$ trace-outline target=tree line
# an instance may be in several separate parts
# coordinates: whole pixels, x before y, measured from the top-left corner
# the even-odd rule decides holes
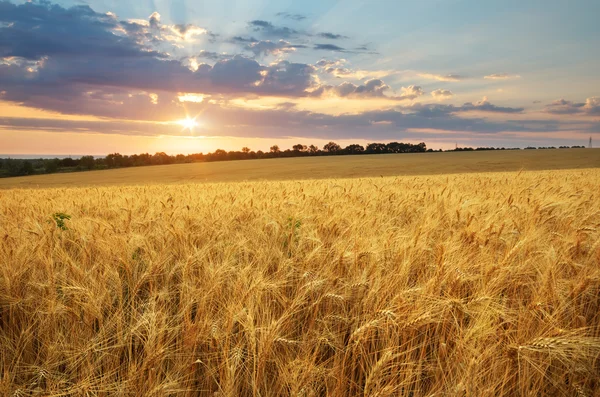
[[[205,153],[169,155],[163,152],[152,154],[147,153],[130,155],[123,155],[119,153],[112,153],[104,157],[83,156],[77,159],[72,158],[36,159],[0,159],[0,177],[21,176],[62,172],[71,172],[129,167],[221,161],[299,157],[312,156],[348,155],[435,152],[427,148],[424,142],[416,144],[396,142],[384,143],[371,143],[365,146],[354,144],[343,147],[334,142],[330,142],[319,148],[314,145],[297,144],[290,149],[282,150],[276,145],[271,146],[269,151],[254,151],[247,147],[243,147],[240,151],[227,151],[218,149],[211,153]],[[519,148],[471,147],[458,147],[447,151],[520,150]],[[539,149],[554,149],[554,147],[540,147]],[[570,148],[583,148],[583,146],[573,146]],[[525,149],[537,149],[533,146]],[[567,145],[559,148],[569,148]]]

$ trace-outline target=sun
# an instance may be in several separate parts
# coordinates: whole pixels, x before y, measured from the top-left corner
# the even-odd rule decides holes
[[[197,128],[198,124],[195,118],[189,118],[188,116],[188,118],[177,121],[177,123],[181,125],[184,129],[193,130],[196,126]]]

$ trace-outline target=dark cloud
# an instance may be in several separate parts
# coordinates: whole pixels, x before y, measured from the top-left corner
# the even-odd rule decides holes
[[[292,44],[284,40],[280,40],[276,42],[268,40],[264,41],[253,42],[244,47],[248,50],[252,52],[257,56],[262,55],[277,55],[282,53],[286,53],[293,52],[300,48],[308,48],[304,45]]]
[[[155,12],[146,20],[119,20],[114,13],[98,13],[86,5],[82,5],[65,8],[46,1],[27,2],[19,5],[13,4],[5,0],[0,0],[0,58],[18,57],[30,60],[38,60],[44,57],[78,58],[82,57],[121,58],[159,57],[168,59],[170,51],[177,51],[180,46],[179,42],[194,40],[201,36],[207,36],[209,41],[213,40],[218,36],[203,28],[190,24],[166,25],[161,23],[160,13]]]
[[[380,79],[369,79],[364,84],[358,85],[348,82],[344,82],[336,86],[328,85],[324,85],[315,90],[311,94],[312,96],[319,97],[329,94],[344,98],[381,98],[398,101],[407,100],[412,100],[425,94],[420,86],[412,86],[402,88],[402,94],[398,96],[389,96],[385,94],[391,89],[385,82]]]
[[[241,56],[237,56],[230,60],[223,60],[218,62],[208,71],[207,76],[213,85],[223,88],[228,88],[234,91],[242,89],[251,90],[259,84],[262,77],[260,73],[264,68],[256,61]]]
[[[63,132],[96,133],[114,135],[144,136],[171,135],[173,136],[182,135],[181,126],[176,124],[159,124],[152,122],[137,122],[120,120],[116,121],[90,121],[70,120],[33,118],[0,118],[0,130],[5,129],[26,131],[33,130],[51,132]],[[186,135],[198,135],[198,131],[186,131]]]
[[[586,103],[576,103],[562,99],[553,102],[549,104],[545,107],[545,112],[553,114],[574,114],[583,112],[583,109]]]
[[[316,84],[313,66],[297,63],[263,65],[250,58],[206,51],[202,51],[195,56],[173,59],[151,47],[170,40],[176,42],[196,34],[205,34],[206,30],[193,25],[162,25],[159,13],[153,13],[147,21],[137,20],[119,21],[115,15],[97,13],[87,6],[65,8],[45,2],[17,5],[0,0],[0,85],[4,100],[66,113],[96,114],[91,105],[102,106],[86,97],[86,93],[109,88],[153,93],[158,92],[194,92],[227,96],[276,95],[307,96],[306,90]],[[277,42],[259,41],[243,39],[255,54],[291,51],[305,46],[282,41]],[[206,59],[216,62],[213,66],[199,62],[198,59]],[[128,101],[119,100],[111,101],[117,104]],[[74,106],[70,102],[77,102],[82,106]]]
[[[333,40],[344,39],[348,39],[348,36],[341,35],[328,32],[320,32],[322,33],[318,33],[317,36],[323,38]]]
[[[110,59],[99,58],[95,59],[83,58],[70,59],[50,58],[43,61],[43,67],[30,71],[32,64],[26,62],[6,64],[0,62],[0,86],[5,92],[2,99],[36,107],[67,113],[71,113],[72,109],[71,102],[81,101],[81,97],[87,92],[106,87],[117,87],[124,90],[136,90],[150,93],[159,91],[172,93],[189,92],[230,96],[261,95],[285,95],[297,97],[308,95],[307,90],[316,84],[314,75],[316,71],[313,66],[299,63],[281,62],[273,65],[265,66],[252,59],[237,55],[228,59],[219,60],[212,66],[205,64],[197,65],[197,70],[192,70],[179,61],[152,58]],[[96,114],[92,106],[85,114]]]
[[[377,79],[373,79],[366,82],[362,85],[356,85],[352,83],[345,82],[337,86],[332,88],[332,89],[338,96],[343,97],[353,96],[362,97],[385,97],[385,91],[387,91],[391,88],[382,81],[383,80]]]
[[[159,53],[147,47],[139,45],[134,38],[127,36],[120,36],[112,33],[119,28],[133,30],[132,24],[122,24],[110,15],[96,13],[88,6],[75,6],[67,9],[44,2],[37,3],[29,2],[17,6],[7,1],[0,1],[0,22],[4,22],[0,28],[0,58],[7,57],[19,57],[31,60],[37,60],[45,56],[80,57],[88,57],[95,56],[115,58],[132,57],[150,57],[159,55]]]
[[[297,13],[281,12],[280,12],[275,15],[278,17],[280,17],[284,19],[288,19],[296,21],[301,21],[306,19],[307,18],[305,15]]]
[[[545,112],[558,115],[578,114],[595,115],[600,115],[600,97],[591,97],[586,99],[586,103],[578,103],[562,99],[553,102],[547,105],[544,109]]]
[[[248,24],[254,32],[258,32],[265,36],[269,37],[284,38],[288,38],[293,36],[298,35],[299,32],[291,28],[283,26],[275,26],[270,22],[262,20],[252,20]]]
[[[489,102],[484,96],[483,100],[475,103],[467,102],[461,106],[434,104],[416,104],[411,107],[411,110],[416,114],[426,117],[447,117],[447,116],[464,112],[475,111],[493,113],[503,113],[507,114],[522,113],[525,109],[521,107],[515,108],[497,106]]]
[[[213,44],[217,42],[219,40],[220,36],[220,35],[209,31],[208,33],[207,31],[208,41]]]
[[[198,53],[197,58],[208,59],[214,61],[218,61],[232,58],[234,57],[233,55],[214,52],[210,51],[202,50]]]
[[[257,87],[257,92],[293,96],[302,96],[306,95],[308,89],[316,86],[315,75],[316,70],[313,66],[301,63],[294,63],[286,61],[282,61],[270,66],[265,70],[263,79],[259,87]]]
[[[348,49],[337,45],[325,43],[318,43],[313,46],[314,51],[315,50],[328,51],[344,53],[350,53],[357,54],[361,53],[372,54],[377,54],[377,52],[369,50],[367,47],[359,47],[353,50]]]
[[[474,103],[469,102],[464,104],[460,109],[463,111],[470,111],[475,110],[480,111],[500,113],[519,113],[523,112],[524,108],[501,107],[491,104],[485,96],[481,101]]]
[[[546,121],[541,124],[539,120],[491,121],[481,118],[461,118],[449,113],[443,113],[437,117],[433,117],[420,111],[416,106],[400,107],[393,109],[334,115],[297,110],[292,104],[285,104],[269,110],[254,110],[203,103],[188,105],[187,110],[193,112],[200,112],[203,123],[215,127],[209,130],[198,129],[194,134],[199,135],[252,137],[277,137],[298,136],[328,139],[348,138],[371,139],[384,139],[411,136],[414,130],[437,130],[454,132],[457,136],[464,133],[489,135],[508,131],[519,132],[538,132],[559,131],[562,127],[558,121]],[[42,130],[50,132],[70,132],[75,131],[99,133],[131,135],[181,135],[181,127],[177,125],[120,121],[91,121],[7,118],[0,118],[0,127],[12,130]],[[588,126],[577,125],[576,127],[587,131]]]
[[[346,49],[336,45],[332,44],[315,44],[313,48],[313,49],[317,50],[321,50],[339,52],[348,52]]]
[[[241,44],[250,43],[254,43],[259,41],[261,41],[253,37],[233,36],[230,40],[230,42],[235,43],[243,43]]]
[[[183,36],[191,32],[195,29],[197,29],[197,26],[192,24],[175,24],[177,25],[173,25],[172,29],[176,32]],[[151,25],[152,27],[152,22]]]

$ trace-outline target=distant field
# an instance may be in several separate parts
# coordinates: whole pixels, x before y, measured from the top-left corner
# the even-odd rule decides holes
[[[600,380],[600,169],[311,180],[0,190],[0,395],[13,396],[358,396],[481,396],[598,396]],[[242,162],[154,168],[77,175],[81,184],[90,174],[109,182],[111,175],[125,175],[119,182],[171,180],[180,170],[196,170],[196,179],[233,177],[224,172],[256,166],[237,178],[293,175],[291,166],[305,166],[297,174],[306,178],[338,172],[346,176],[388,172],[445,171],[426,162],[443,160],[452,172],[480,167],[496,170],[501,159],[515,169],[543,158],[546,166],[591,166],[591,160],[567,162],[564,152],[554,151],[555,163],[544,153],[520,153],[509,162],[503,153],[485,153]],[[577,154],[599,153],[581,149]]]
[[[556,150],[461,152],[385,155],[341,156],[239,161],[144,167],[111,170],[0,179],[0,188],[77,186],[201,182],[223,182],[240,181],[341,178],[407,175],[428,175],[454,173],[493,172],[527,170],[543,170],[593,168],[600,167],[600,149],[562,149]]]

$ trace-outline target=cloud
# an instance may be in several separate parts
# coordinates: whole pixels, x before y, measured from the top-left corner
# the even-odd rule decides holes
[[[11,57],[18,57],[30,60],[38,60],[45,56],[82,57],[94,57],[98,56],[114,58],[120,58],[133,56],[140,57],[150,57],[160,55],[157,51],[151,49],[139,43],[136,36],[119,36],[112,32],[119,30],[125,31],[128,25],[122,24],[111,15],[95,13],[89,6],[77,6],[67,9],[57,6],[52,6],[48,3],[35,3],[29,2],[19,5],[13,4],[7,1],[0,1],[0,58]]]
[[[211,52],[213,51],[200,50],[200,51],[197,56],[199,58],[207,59],[211,60],[216,61],[227,59],[229,59],[233,57],[233,55],[223,53]]]
[[[424,93],[420,86],[401,87],[401,96],[389,96],[385,94],[391,89],[382,79],[370,79],[363,84],[357,85],[350,82],[344,82],[336,86],[330,85],[323,85],[312,92],[312,96],[320,97],[327,95],[331,95],[343,98],[365,99],[370,98],[379,98],[392,100],[396,101],[411,100],[423,95]]]
[[[484,79],[497,80],[502,80],[517,79],[521,77],[522,76],[517,75],[513,75],[506,73],[499,73],[497,74],[493,74],[484,76]]]
[[[305,15],[297,13],[281,12],[280,12],[275,15],[278,17],[280,17],[284,19],[288,19],[296,21],[301,21],[306,19],[307,18]]]
[[[261,55],[281,54],[307,46],[284,40],[269,40],[262,37],[283,28],[262,20],[252,26],[258,34],[234,37],[230,40],[256,57],[219,53],[193,45],[183,54],[177,51],[179,46],[199,38],[208,39],[211,33],[196,25],[164,25],[158,12],[145,19],[120,21],[115,14],[100,14],[85,6],[67,8],[43,2],[17,5],[0,0],[0,100],[67,114],[89,115],[120,120],[112,122],[84,122],[56,120],[1,119],[0,124],[7,129],[23,130],[36,128],[51,131],[79,130],[90,132],[146,135],[177,134],[181,132],[165,124],[132,122],[127,120],[172,120],[185,112],[198,113],[215,129],[201,134],[259,135],[264,126],[266,137],[290,133],[319,134],[323,137],[354,136],[382,137],[417,128],[424,128],[487,133],[520,128],[517,123],[487,121],[475,113],[464,119],[459,116],[462,112],[519,113],[524,109],[495,106],[486,100],[457,106],[436,104],[418,105],[408,102],[425,94],[419,85],[404,86],[395,93],[383,78],[389,71],[366,71],[352,68],[346,60],[321,60],[314,65],[280,60],[270,63],[254,59]],[[293,103],[295,98],[329,96],[354,99],[387,99],[393,109],[336,116],[302,110]],[[233,108],[233,98],[274,96],[284,104],[270,110],[256,111]],[[355,51],[331,44],[314,44],[320,50],[352,53]],[[330,84],[321,82],[320,78],[333,80],[331,76],[357,80]],[[584,107],[590,112],[598,108],[597,98],[589,98]],[[400,101],[407,101],[411,106],[400,106]],[[537,131],[535,126],[528,126],[526,131]],[[180,98],[187,98],[184,105]]]
[[[150,15],[149,20],[149,26],[153,28],[158,29],[160,26],[161,15],[157,12],[154,12]]]
[[[245,56],[224,54],[203,50],[192,56],[174,57],[156,48],[163,48],[166,42],[194,37],[200,28],[190,25],[162,25],[160,14],[154,13],[146,20],[121,21],[112,13],[103,14],[95,12],[88,5],[65,8],[45,2],[16,5],[0,0],[0,86],[4,92],[3,100],[65,113],[95,114],[93,106],[101,107],[98,98],[88,98],[86,93],[101,90],[127,90],[151,93],[162,92],[172,93],[185,92],[231,97],[253,95],[271,95],[308,96],[308,90],[317,86],[314,67],[307,64],[295,63],[264,65]],[[256,41],[251,38],[244,40],[254,54],[281,53],[304,47],[287,42]],[[214,61],[214,65],[203,63],[203,59]],[[116,103],[128,102],[120,99]]]
[[[423,73],[419,73],[418,76],[423,78],[428,79],[447,82],[455,82],[460,81],[466,79],[464,78],[466,77],[455,74],[451,74],[443,75],[439,74]]]
[[[321,50],[339,52],[349,52],[346,49],[336,45],[332,44],[315,44],[313,48],[313,49],[317,50]]]
[[[443,100],[451,98],[454,94],[451,91],[443,89],[439,89],[432,91],[431,94],[435,99],[439,100]]]
[[[320,71],[326,73],[331,74],[338,78],[351,76],[353,74],[352,70],[346,67],[348,61],[344,59],[340,59],[333,61],[321,59],[315,65]]]
[[[257,32],[269,37],[288,38],[292,36],[298,35],[298,31],[288,27],[282,26],[275,26],[270,22],[262,20],[252,20],[248,24],[254,32]]]
[[[318,33],[317,36],[326,39],[335,40],[344,39],[348,39],[348,36],[341,35],[328,32],[320,32],[322,33]]]
[[[350,96],[359,97],[385,97],[384,93],[391,88],[382,81],[383,80],[377,79],[373,79],[366,82],[362,85],[357,85],[347,82],[345,82],[332,89],[339,97],[346,97]]]
[[[253,37],[233,36],[230,40],[230,42],[235,43],[243,43],[241,44],[250,43],[254,43],[259,41],[261,41]]]
[[[315,70],[313,66],[301,63],[294,63],[287,61],[281,61],[275,64],[272,64],[264,70],[262,74],[263,78],[259,85],[256,87],[256,91],[263,94],[276,95],[301,96],[307,95],[307,89],[316,87]]]
[[[415,99],[420,96],[424,95],[424,93],[421,87],[419,86],[412,85],[408,87],[403,87],[401,88],[402,94],[402,98],[405,99]]]
[[[591,97],[586,99],[586,104],[584,107],[586,113],[596,115],[600,115],[600,97]]]
[[[175,136],[182,135],[181,130],[181,125],[175,124],[160,124],[152,122],[144,122],[117,120],[118,121],[96,121],[53,119],[33,118],[0,118],[0,131],[3,129],[27,131],[28,130],[39,130],[47,132],[64,132],[91,133],[113,135],[146,136],[151,136],[166,135]],[[186,131],[186,135],[200,135],[200,131]]]
[[[359,80],[375,78],[383,78],[394,74],[395,72],[391,70],[371,70],[355,69],[348,66],[349,62],[345,59],[330,60],[322,59],[315,64],[315,66],[321,73],[330,74],[337,78],[347,78]]]
[[[543,110],[547,113],[559,115],[575,114],[596,115],[600,115],[600,97],[591,97],[586,99],[586,103],[577,103],[563,99],[557,100],[547,105]]]
[[[414,104],[410,109],[416,113],[425,117],[446,117],[449,115],[454,115],[465,112],[470,112],[475,111],[479,112],[513,114],[522,113],[525,109],[521,107],[515,108],[498,106],[490,103],[486,96],[482,100],[475,103],[469,102],[465,103],[461,106],[434,104]]]
[[[70,58],[66,59],[54,57],[40,61],[44,66],[33,69],[36,65],[29,61],[0,63],[0,85],[5,93],[1,99],[34,107],[52,110],[69,114],[76,108],[83,114],[96,114],[95,103],[85,99],[86,92],[112,87],[124,90],[151,92],[190,92],[235,97],[253,95],[302,97],[309,95],[308,90],[317,86],[316,77],[316,70],[313,66],[300,63],[280,62],[270,65],[262,65],[255,60],[239,55],[217,61],[213,66],[196,62],[195,68],[182,61],[160,59],[145,57],[123,59],[89,58]],[[73,105],[74,102],[81,106],[88,105],[85,110]]]
[[[216,36],[204,28],[192,24],[180,25],[162,25],[160,13],[154,12],[146,20],[140,19],[119,20],[114,13],[98,13],[85,4],[66,8],[44,1],[15,4],[0,0],[0,58],[17,57],[29,60],[39,60],[45,57],[122,59],[133,58],[168,58],[171,51],[177,51],[183,43],[196,41],[200,36],[214,37]]]
[[[372,51],[365,47],[364,46],[351,50],[332,44],[318,43],[313,46],[313,50],[319,50],[336,52],[347,53],[352,53],[356,54],[360,53],[377,54],[377,52]]]
[[[483,97],[482,100],[475,103],[467,102],[461,107],[461,111],[480,111],[498,113],[519,113],[523,112],[524,108],[501,107],[494,105],[489,102],[487,97]]]
[[[284,40],[280,40],[277,42],[268,40],[264,41],[261,41],[249,43],[245,48],[253,53],[257,56],[262,55],[276,55],[293,52],[300,48],[306,48],[306,45],[294,45]]]
[[[175,33],[182,39],[189,39],[194,36],[207,34],[207,30],[192,24],[178,24],[170,27],[171,30]]]
[[[461,118],[456,116],[461,110],[455,107],[450,111],[443,111],[435,116],[422,111],[427,108],[444,108],[444,105],[418,106],[398,106],[394,109],[372,111],[335,115],[299,110],[291,104],[284,103],[274,109],[260,110],[230,107],[205,101],[201,103],[188,103],[188,111],[199,113],[206,128],[193,131],[195,135],[210,136],[270,137],[298,136],[331,139],[345,138],[374,139],[400,138],[414,136],[411,131],[418,130],[425,130],[450,132],[458,136],[462,134],[477,134],[481,135],[502,134],[508,131],[538,133],[536,132],[560,131],[563,125],[557,121],[524,120],[512,121],[490,121],[483,118]],[[0,129],[19,130],[44,130],[50,132],[72,132],[155,136],[160,135],[182,135],[180,126],[162,123],[122,121],[91,121],[44,119],[0,118]],[[572,127],[586,131],[590,127],[586,124]]]
[[[212,85],[223,88],[227,87],[234,90],[243,88],[250,89],[257,86],[261,79],[261,73],[263,69],[259,63],[251,59],[240,56],[237,56],[230,60],[223,60],[218,62],[210,69],[206,68],[206,74]]]

